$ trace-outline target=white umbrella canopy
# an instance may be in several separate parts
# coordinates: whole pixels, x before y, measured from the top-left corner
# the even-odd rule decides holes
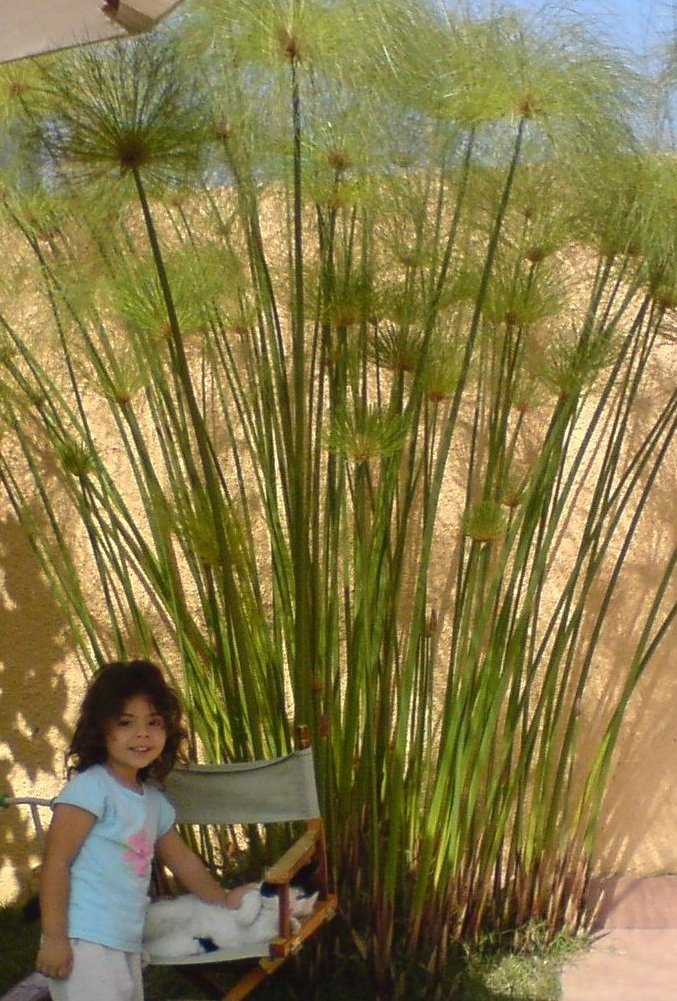
[[[0,0],[0,63],[7,62],[75,46],[122,37],[150,30],[156,23],[178,5],[180,0],[89,0]]]

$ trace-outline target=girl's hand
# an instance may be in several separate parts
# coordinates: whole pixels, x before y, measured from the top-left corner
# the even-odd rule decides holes
[[[226,892],[225,906],[231,909],[239,909],[245,896],[252,891],[257,889],[261,885],[256,882],[252,882],[234,888]]]
[[[68,977],[72,971],[73,963],[73,954],[70,941],[65,936],[53,936],[43,935],[36,962],[36,969],[42,974],[51,978],[64,979]]]

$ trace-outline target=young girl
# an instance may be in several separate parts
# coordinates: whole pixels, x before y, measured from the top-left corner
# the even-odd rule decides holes
[[[209,902],[236,909],[249,886],[226,891],[219,885],[174,829],[175,810],[153,782],[160,782],[173,767],[184,735],[178,698],[155,665],[143,660],[107,664],[97,673],[86,694],[68,754],[70,780],[57,798],[46,846],[41,885],[42,938],[36,968],[50,978],[52,1001],[143,1001],[140,954],[152,859],[154,854],[190,892]]]

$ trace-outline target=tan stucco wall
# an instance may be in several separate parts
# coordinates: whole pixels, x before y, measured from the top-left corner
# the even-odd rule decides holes
[[[63,754],[73,720],[73,712],[83,688],[83,675],[69,651],[62,618],[17,521],[2,503],[0,526],[0,791],[20,795],[30,793],[50,797],[56,790],[63,777]],[[29,864],[37,860],[30,821],[25,810],[0,810],[0,901],[15,894],[21,885],[12,871],[15,860],[24,876]]]
[[[0,492],[0,793],[54,795],[63,782],[63,756],[85,683],[82,669],[56,604],[13,514]],[[612,771],[609,794],[603,810],[597,854],[598,870],[634,873],[677,872],[677,624],[667,636],[639,686],[626,721]],[[638,635],[637,621],[649,595],[654,592],[669,553],[677,538],[677,448],[673,447],[654,489],[650,508],[641,525],[641,543],[633,547],[620,590],[615,599],[604,640],[581,712],[581,732],[594,734],[601,707],[616,689]],[[27,814],[0,810],[0,901],[23,892],[31,867],[39,858]],[[447,485],[439,523],[440,542],[434,557],[432,588],[442,624],[449,610],[450,566],[449,546],[457,543],[463,476]],[[638,404],[639,421],[646,424],[654,418],[653,391],[663,398],[677,382],[677,345],[666,340],[658,351],[653,377]],[[571,561],[571,537],[563,534],[555,558],[564,576]],[[126,474],[123,454],[114,451],[110,456],[112,471],[119,483]],[[534,413],[533,448],[537,449],[543,416]],[[677,599],[677,584],[674,580],[664,603],[666,608]],[[460,447],[457,463],[465,462],[464,447]],[[69,529],[77,540],[79,529],[74,522]],[[100,597],[92,594],[93,607]]]

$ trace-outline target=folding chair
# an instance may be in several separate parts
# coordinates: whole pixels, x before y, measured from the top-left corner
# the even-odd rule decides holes
[[[33,797],[12,797],[0,793],[0,809],[4,807],[25,807],[29,809],[35,832],[39,844],[44,840],[45,829],[40,811],[51,817],[52,799]],[[50,1001],[47,979],[38,973],[31,973],[1,998],[0,1001]],[[23,887],[24,891],[29,891],[31,895],[37,892],[38,887],[40,867],[36,867],[31,870],[30,880]]]
[[[241,1001],[282,965],[337,912],[337,896],[328,890],[328,876],[324,826],[318,803],[312,751],[306,727],[299,727],[298,749],[287,756],[275,759],[217,765],[198,765],[173,770],[166,782],[166,793],[176,809],[178,824],[190,826],[255,825],[302,822],[305,830],[292,845],[265,873],[265,881],[278,887],[279,905],[278,935],[269,943],[233,949],[223,949],[182,959],[150,959],[150,964],[177,967],[189,977],[220,991],[222,1001]],[[319,896],[315,909],[296,932],[292,931],[289,899],[290,884],[296,874],[309,863],[316,863],[316,879]],[[258,960],[225,994],[213,977],[214,965],[248,959]],[[209,963],[209,973],[196,969]]]
[[[0,794],[0,809],[12,807],[25,807],[29,809],[37,844],[42,848],[45,838],[45,826],[43,822],[43,813],[47,821],[47,827],[51,819],[53,799],[30,796],[22,797],[14,797],[4,794]],[[31,867],[30,875],[26,880],[25,875],[21,889],[22,895],[27,894],[31,896],[37,893],[39,885],[39,877],[41,865]]]

